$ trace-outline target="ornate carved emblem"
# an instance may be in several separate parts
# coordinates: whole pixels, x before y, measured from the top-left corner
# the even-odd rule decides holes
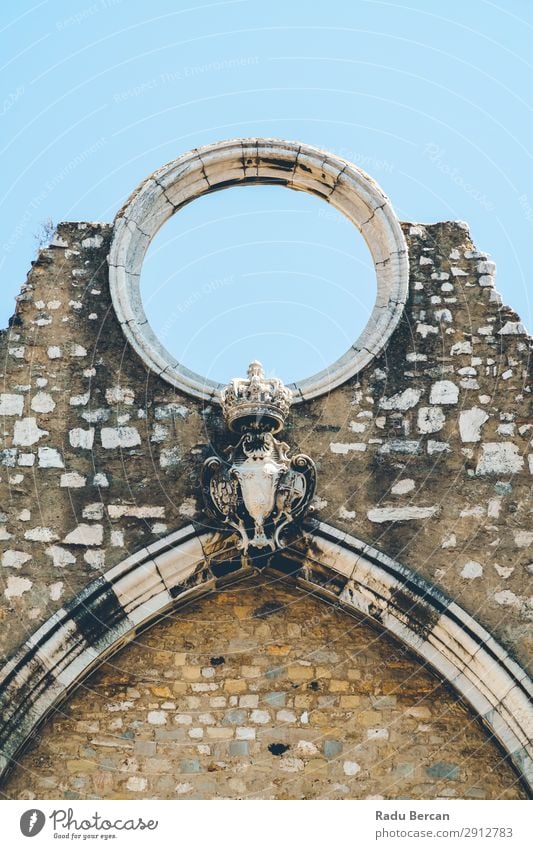
[[[272,435],[282,429],[292,398],[292,393],[278,378],[265,378],[261,364],[256,361],[249,366],[247,378],[234,378],[221,393],[221,402],[225,420],[231,431],[242,435],[236,446],[229,449],[227,460],[214,455],[205,461],[202,472],[202,484],[206,508],[218,521],[236,530],[240,538],[238,545],[246,555],[252,549],[269,549],[273,551],[283,545],[282,536],[286,528],[302,516],[313,497],[316,481],[316,470],[313,461],[302,453],[289,458],[289,446]]]

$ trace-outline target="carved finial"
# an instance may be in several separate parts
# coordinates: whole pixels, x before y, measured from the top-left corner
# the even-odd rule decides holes
[[[221,391],[221,404],[227,425],[233,431],[239,433],[246,429],[275,433],[282,429],[292,401],[292,393],[278,377],[266,378],[260,361],[254,361],[249,364],[246,378],[235,378],[230,381],[226,388]]]

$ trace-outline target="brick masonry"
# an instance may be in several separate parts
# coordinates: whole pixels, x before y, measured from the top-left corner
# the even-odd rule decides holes
[[[402,319],[385,350],[363,372],[324,397],[293,407],[285,432],[288,441],[315,458],[320,482],[313,515],[372,544],[402,562],[458,601],[526,667],[530,653],[530,602],[528,585],[533,559],[529,494],[533,464],[529,339],[517,315],[502,303],[494,287],[494,265],[472,245],[466,226],[457,221],[430,225],[404,225],[411,267],[410,296]],[[23,288],[9,329],[0,334],[2,445],[0,459],[0,535],[2,573],[0,651],[6,658],[43,622],[101,572],[170,531],[203,519],[197,482],[202,460],[227,439],[219,409],[182,395],[147,369],[125,341],[110,302],[106,259],[113,227],[103,224],[61,224],[51,246],[41,251]],[[397,786],[398,795],[409,795],[407,778]]]
[[[9,798],[251,798],[260,799],[393,798],[525,798],[513,770],[451,691],[410,658],[409,652],[378,631],[288,583],[286,579],[271,576],[249,579],[166,618],[94,673],[47,725],[2,791]]]

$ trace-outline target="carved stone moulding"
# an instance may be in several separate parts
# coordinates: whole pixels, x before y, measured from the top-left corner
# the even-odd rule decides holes
[[[148,367],[172,385],[197,398],[219,403],[222,386],[191,371],[177,361],[162,345],[148,323],[141,301],[139,286],[143,260],[152,239],[164,223],[183,206],[202,195],[234,186],[272,184],[317,195],[343,213],[360,231],[371,253],[375,268],[377,289],[375,305],[366,327],[347,352],[328,368],[304,380],[290,385],[294,403],[317,397],[340,385],[360,371],[382,350],[400,320],[408,295],[408,253],[400,223],[387,197],[373,179],[356,166],[337,156],[300,143],[276,139],[252,138],[223,141],[196,149],[177,158],[154,173],[137,188],[116,216],[109,258],[109,281],[114,307],[126,338]]]

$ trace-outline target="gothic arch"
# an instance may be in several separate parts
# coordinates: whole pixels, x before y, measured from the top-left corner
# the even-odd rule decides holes
[[[274,139],[255,138],[228,140],[196,149],[179,157],[155,172],[136,189],[116,216],[109,258],[109,283],[115,311],[126,338],[148,367],[174,386],[200,399],[217,401],[220,385],[186,369],[163,347],[150,327],[143,308],[139,292],[140,275],[145,254],[154,236],[167,220],[182,207],[200,196],[234,186],[265,184],[277,185],[319,196],[342,212],[361,232],[371,253],[376,272],[377,294],[374,309],[362,334],[345,354],[328,368],[296,384],[291,384],[295,403],[320,396],[354,376],[382,350],[399,322],[407,299],[409,271],[408,252],[401,226],[388,198],[374,180],[359,168],[341,158],[304,144]]]
[[[336,600],[346,609],[370,617],[430,666],[460,694],[503,747],[527,787],[532,790],[530,708],[531,683],[519,665],[466,611],[404,566],[356,538],[339,532],[325,523],[315,523],[299,541],[285,549],[279,562],[272,566],[292,573],[297,582],[321,596]],[[223,547],[218,534],[189,525],[130,556],[95,580],[38,629],[0,673],[3,724],[0,728],[0,773],[4,776],[34,731],[90,672],[168,610],[250,573],[248,566],[230,564],[236,550]]]

